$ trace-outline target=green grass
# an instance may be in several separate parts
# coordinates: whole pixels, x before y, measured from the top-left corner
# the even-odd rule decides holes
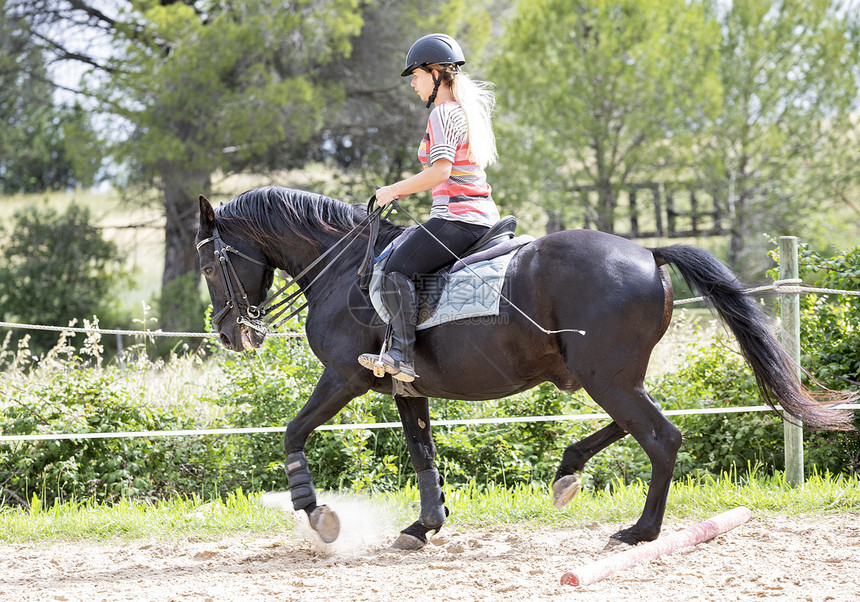
[[[157,503],[120,502],[116,504],[66,503],[43,508],[36,499],[29,509],[0,508],[0,542],[67,540],[154,539],[173,540],[190,537],[215,540],[234,533],[287,533],[295,526],[291,516],[279,510],[264,508],[259,502],[260,495],[237,492],[224,499],[175,498]],[[628,485],[617,483],[608,491],[585,490],[560,512],[551,506],[548,485],[533,484],[507,489],[501,486],[484,486],[446,487],[447,503],[451,511],[448,525],[463,527],[490,527],[515,524],[549,527],[584,526],[596,521],[606,523],[632,522],[641,513],[647,484],[639,482]],[[739,505],[748,506],[757,516],[860,512],[860,478],[813,474],[802,488],[793,488],[786,483],[783,474],[771,476],[758,475],[740,480],[731,475],[686,480],[673,484],[666,513],[669,518],[702,520]],[[370,500],[399,509],[404,527],[416,512],[417,490],[410,486],[399,492],[375,494]]]
[[[217,539],[225,534],[243,532],[277,533],[289,531],[294,525],[290,517],[279,511],[263,508],[259,503],[259,494],[246,495],[240,490],[224,499],[208,501],[197,498],[174,498],[156,503],[141,503],[125,500],[110,505],[82,502],[57,503],[44,509],[35,497],[28,509],[0,508],[0,541],[13,542],[64,539],[95,540],[152,538],[170,540],[193,536],[208,539]]]
[[[791,515],[832,512],[860,512],[860,478],[812,474],[802,488],[792,488],[785,480],[783,472],[772,476],[757,475],[740,481],[732,475],[724,474],[718,478],[709,476],[675,482],[670,492],[666,513],[669,518],[706,518],[737,506],[747,506],[758,514],[786,514]],[[532,523],[550,526],[585,525],[595,522],[634,521],[642,511],[648,484],[639,481],[629,484],[615,483],[610,490],[602,491],[587,490],[580,492],[563,511],[554,510],[550,502],[549,486],[542,484],[532,484],[509,491],[498,485],[480,488],[473,486],[447,494],[452,522],[470,526],[521,523]]]

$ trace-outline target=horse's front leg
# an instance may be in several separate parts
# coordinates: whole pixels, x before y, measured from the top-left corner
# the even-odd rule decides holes
[[[405,398],[397,396],[395,399],[401,419],[411,460],[417,476],[420,499],[420,511],[419,520],[403,530],[392,546],[397,549],[414,550],[422,548],[427,542],[427,532],[438,531],[444,523],[449,512],[444,503],[445,499],[441,487],[443,482],[438,472],[434,467],[435,447],[432,437],[429,414],[429,403],[427,398]]]
[[[286,458],[286,469],[294,510],[305,510],[311,526],[325,543],[331,543],[339,536],[340,522],[335,512],[326,506],[316,506],[317,497],[304,449],[308,436],[317,428],[336,415],[350,400],[365,393],[369,388],[364,374],[359,373],[355,379],[345,380],[342,375],[333,370],[326,368],[323,373],[308,401],[287,426],[284,443]]]

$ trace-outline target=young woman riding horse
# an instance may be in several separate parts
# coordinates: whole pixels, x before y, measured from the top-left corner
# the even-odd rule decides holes
[[[414,367],[414,349],[418,304],[414,280],[451,262],[453,253],[459,255],[484,235],[500,217],[483,169],[496,160],[496,149],[490,116],[494,103],[493,95],[485,83],[473,81],[459,69],[466,61],[459,45],[452,37],[442,34],[429,34],[416,41],[408,52],[406,66],[400,76],[412,76],[411,85],[428,108],[435,105],[430,114],[426,131],[418,149],[418,156],[424,167],[422,172],[378,190],[375,196],[380,207],[414,193],[432,189],[433,200],[429,220],[400,240],[387,260],[383,281],[383,304],[391,317],[392,341],[390,348],[380,355],[366,353],[359,356],[359,363],[372,371],[377,360],[382,363],[386,373],[401,381],[412,382],[417,376]]]
[[[404,529],[393,546],[413,550],[427,544],[427,534],[442,528],[447,516],[431,424],[429,398],[484,400],[502,398],[550,381],[567,393],[583,389],[612,419],[586,439],[566,445],[552,484],[553,503],[560,508],[579,490],[580,474],[591,457],[628,434],[639,443],[651,462],[651,477],[642,513],[634,524],[613,534],[613,541],[633,544],[656,539],[660,532],[682,435],[646,390],[644,380],[650,355],[671,321],[673,302],[669,265],[706,298],[734,336],[757,381],[763,400],[816,429],[852,429],[852,413],[835,406],[856,400],[856,395],[829,393],[822,404],[796,380],[797,367],[771,330],[767,317],[730,270],[708,252],[688,246],[645,248],[623,238],[593,230],[568,230],[547,235],[522,247],[508,264],[498,318],[493,324],[459,319],[423,330],[415,350],[423,374],[411,385],[417,396],[394,395],[419,490],[419,519]],[[357,275],[363,266],[369,221],[366,209],[308,192],[269,187],[249,191],[216,208],[201,194],[197,250],[213,308],[213,323],[224,346],[237,352],[261,346],[270,325],[296,296],[277,297],[295,283],[306,301],[305,336],[325,369],[307,402],[288,424],[284,435],[285,466],[294,509],[303,512],[324,543],[337,539],[341,525],[333,509],[319,504],[305,448],[310,434],[367,391],[392,392],[392,376],[415,377],[412,353],[414,298],[411,277],[447,262],[450,255],[418,228],[394,254],[389,289],[395,299],[395,344],[388,354],[388,373],[379,376],[357,364],[355,357],[382,346],[386,331]],[[422,152],[430,169],[379,192],[381,204],[435,184],[433,213],[425,226],[458,253],[497,217],[481,167],[493,158],[487,110],[470,113],[467,102],[445,103],[449,91],[458,99],[462,54],[444,35],[416,41],[404,74],[412,73],[419,95],[439,102],[431,117]],[[403,228],[381,219],[375,256],[403,233]],[[279,292],[267,297],[277,267],[293,277]],[[437,164],[452,172],[434,184],[425,180]],[[445,43],[450,53],[415,56],[424,45],[439,51]]]

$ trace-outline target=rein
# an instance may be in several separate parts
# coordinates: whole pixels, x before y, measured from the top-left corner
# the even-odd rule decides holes
[[[230,297],[224,307],[213,317],[212,322],[216,328],[230,310],[235,309],[239,312],[236,322],[266,335],[271,329],[277,329],[308,306],[308,301],[293,309],[296,299],[307,291],[347,250],[369,224],[371,229],[365,255],[358,273],[361,287],[367,290],[372,273],[373,253],[379,229],[380,220],[396,208],[401,211],[448,251],[456,261],[461,258],[425,229],[424,225],[399,205],[396,200],[385,207],[374,207],[376,199],[375,193],[368,202],[368,210],[364,218],[334,244],[298,274],[269,296],[257,307],[248,302],[247,294],[229,258],[231,253],[273,272],[277,269],[224,243],[216,226],[212,236],[197,243],[198,253],[205,244],[213,242],[221,270],[221,276]],[[337,255],[304,287],[275,302],[277,298],[328,257],[342,243],[351,237],[349,241]],[[548,330],[539,324],[498,290],[499,296],[544,334],[556,334],[570,332],[585,335],[585,331],[577,329]],[[496,289],[467,265],[466,269],[490,288]],[[235,288],[239,289],[240,297],[236,295]],[[281,318],[291,308],[291,313]]]
[[[368,202],[367,209],[367,213],[370,225],[370,231],[366,251],[357,275],[360,275],[359,285],[361,289],[367,291],[369,288],[373,272],[374,251],[378,235],[380,221],[388,216],[393,211],[394,207],[390,205],[387,207],[374,207],[376,202],[375,193]]]
[[[212,242],[215,248],[214,254],[218,257],[222,279],[229,294],[229,298],[225,306],[213,317],[212,322],[216,328],[230,310],[235,308],[238,312],[237,323],[244,325],[264,334],[268,333],[270,327],[276,330],[285,322],[299,313],[308,305],[306,301],[283,318],[281,316],[295,305],[296,299],[311,287],[343,254],[365,229],[369,221],[372,229],[372,245],[378,232],[381,207],[367,214],[363,219],[333,245],[301,271],[263,301],[259,306],[251,305],[248,301],[247,294],[230,260],[229,254],[231,253],[273,272],[275,268],[240,251],[224,243],[217,228],[213,228],[213,235],[197,243],[196,247],[198,251],[207,243]],[[276,299],[305,276],[332,253],[344,240],[355,235],[333,259],[304,287],[290,294],[276,303]],[[372,206],[376,201],[375,194],[368,203],[368,207]],[[240,293],[240,298],[235,294],[234,281]],[[369,251],[372,260],[372,246],[369,247]]]

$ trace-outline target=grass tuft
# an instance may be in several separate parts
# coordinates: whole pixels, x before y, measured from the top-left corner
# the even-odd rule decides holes
[[[0,508],[0,542],[72,540],[145,539],[176,540],[189,537],[216,540],[231,534],[243,533],[288,534],[295,526],[292,514],[260,505],[260,494],[238,490],[225,498],[205,500],[197,497],[176,497],[155,503],[141,503],[124,500],[111,505],[89,501],[60,503],[45,508],[35,496],[29,509]],[[626,523],[634,521],[641,512],[648,486],[642,480],[629,484],[618,481],[603,490],[583,490],[564,510],[553,509],[549,485],[535,483],[509,488],[493,484],[484,486],[473,482],[463,487],[445,487],[446,503],[451,510],[450,525],[464,527],[491,527],[514,524],[557,528],[588,525],[595,522]],[[674,484],[669,496],[667,517],[703,519],[740,505],[748,506],[758,516],[860,512],[860,478],[813,473],[802,488],[791,488],[782,473],[770,476],[753,471],[741,480],[734,474],[688,478]],[[418,491],[411,485],[398,492],[374,494],[373,499],[401,509],[404,527],[413,520],[417,512]]]

